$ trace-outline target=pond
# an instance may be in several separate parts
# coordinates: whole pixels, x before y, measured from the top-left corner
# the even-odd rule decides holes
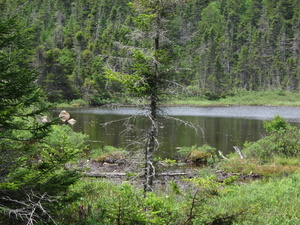
[[[263,126],[263,121],[271,119],[276,115],[280,115],[294,126],[300,127],[300,107],[280,107],[258,106],[230,106],[226,107],[162,107],[161,112],[166,118],[159,120],[159,149],[155,155],[164,158],[174,158],[179,148],[207,144],[220,150],[225,154],[227,154],[233,151],[233,146],[237,146],[241,148],[246,141],[256,141],[264,136],[265,132]],[[149,127],[149,122],[144,115],[148,112],[134,107],[100,107],[98,108],[86,108],[66,109],[77,122],[72,128],[76,131],[82,132],[90,136],[91,144],[91,148],[101,148],[106,145],[130,149],[134,148],[136,142],[140,142],[141,135],[146,133],[145,128]],[[55,111],[53,115],[57,116],[60,111]],[[106,122],[107,126],[103,126]]]

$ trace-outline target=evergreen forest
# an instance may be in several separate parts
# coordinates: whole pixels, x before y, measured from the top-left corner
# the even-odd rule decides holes
[[[299,57],[300,45],[300,3],[296,0],[188,0],[183,4],[176,4],[168,14],[172,14],[164,31],[167,35],[170,50],[163,56],[165,61],[169,61],[168,71],[172,76],[169,84],[164,87],[171,94],[187,94],[191,96],[205,96],[209,99],[216,99],[232,95],[237,90],[266,91],[275,90],[298,91],[300,87]],[[134,19],[135,12],[129,4],[130,0],[116,0],[112,1],[104,0],[81,0],[13,1],[1,1],[6,14],[16,16],[19,24],[30,32],[30,36],[25,40],[31,51],[30,60],[33,67],[39,70],[38,84],[50,102],[56,102],[64,100],[82,99],[93,105],[99,105],[127,98],[126,86],[121,86],[109,80],[105,74],[107,69],[126,74],[132,74],[133,57],[134,53],[128,46],[139,45],[140,48],[151,48],[151,41],[139,38]]]

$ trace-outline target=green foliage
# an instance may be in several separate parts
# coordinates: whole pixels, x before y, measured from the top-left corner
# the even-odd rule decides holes
[[[120,186],[119,186],[114,199],[111,203],[111,207],[112,206],[108,212],[108,216],[109,216],[111,221],[117,224],[146,224],[146,219],[140,204],[141,198],[141,193],[136,192],[132,186],[128,184],[124,183]]]
[[[176,160],[169,159],[165,158],[167,159],[162,160],[162,163],[164,163],[168,165],[173,166],[176,164]]]
[[[296,92],[284,92],[284,95],[277,91],[245,91],[241,89],[234,90],[224,98],[221,98],[217,100],[210,101],[203,96],[199,94],[203,92],[199,89],[199,93],[196,94],[196,89],[192,88],[192,90],[190,90],[191,94],[187,93],[187,95],[173,96],[168,95],[167,103],[173,104],[196,105],[202,106],[213,105],[219,105],[223,106],[232,105],[254,105],[287,106],[299,106],[300,104],[299,100],[300,96],[300,93]]]
[[[236,178],[236,176],[229,178],[222,183],[216,181],[214,176],[203,178],[197,178],[186,180],[194,187],[191,189],[186,189],[191,186],[186,186],[184,191],[179,189],[175,182],[170,182],[170,186],[176,186],[175,188],[165,189],[161,192],[153,192],[148,194],[147,198],[143,198],[143,193],[138,189],[126,183],[119,185],[107,181],[96,179],[85,179],[73,186],[72,192],[80,191],[84,194],[82,198],[65,209],[62,214],[69,215],[62,218],[65,224],[166,224],[182,224],[187,221],[193,224],[212,224],[218,222],[224,224],[225,222],[239,224],[297,224],[299,220],[297,211],[299,203],[298,196],[300,174],[295,174],[281,179],[271,179],[236,185],[232,185]]]
[[[250,143],[246,142],[242,151],[246,155],[246,159],[240,159],[236,156],[231,156],[229,160],[224,160],[221,164],[224,169],[229,172],[237,172],[245,174],[259,174],[265,176],[280,176],[293,173],[299,171],[299,148],[300,144],[299,140],[300,136],[300,132],[297,127],[293,127],[282,118],[279,116],[275,116],[274,119],[264,123],[265,127],[269,134],[263,138],[255,142]]]
[[[71,108],[72,107],[87,106],[88,104],[89,103],[82,99],[74,99],[76,100],[72,100],[70,103]]]
[[[151,28],[151,24],[156,17],[156,15],[154,14],[139,14],[138,16],[133,19],[135,23],[136,26],[143,31],[147,31]]]
[[[59,195],[63,193],[67,190],[69,185],[74,183],[80,176],[74,169],[66,170],[64,169],[67,163],[79,156],[86,147],[87,136],[79,133],[75,133],[69,126],[65,125],[60,126],[56,125],[47,137],[43,139],[43,142],[35,146],[36,150],[29,155],[24,155],[23,159],[27,165],[23,165],[23,166],[10,173],[10,177],[9,182],[16,182],[20,185],[19,188],[27,187],[31,187],[31,189],[42,192],[46,192],[53,196]]]
[[[1,178],[0,187],[1,208],[0,206],[0,224],[30,224],[34,222],[53,222],[57,211],[76,198],[73,194],[67,195],[67,191],[69,186],[77,181],[80,175],[74,170],[65,168],[66,164],[77,155],[79,145],[80,139],[68,140],[72,132],[70,130],[54,127],[54,133],[49,132],[52,122],[40,122],[43,115],[48,108],[41,97],[42,95],[36,83],[38,75],[37,71],[30,69],[28,60],[31,56],[24,44],[28,33],[24,32],[12,17],[6,18],[1,12],[0,33],[0,65],[1,69],[0,76],[0,165],[0,174]],[[52,61],[53,65],[57,63],[57,58],[60,53],[60,49],[55,49],[47,51],[47,60]],[[30,45],[29,39],[27,44]]]
[[[212,199],[209,203],[212,210],[219,212],[230,211],[234,214],[237,214],[236,218],[237,224],[295,224],[299,223],[299,218],[297,210],[299,203],[297,196],[297,189],[299,185],[299,174],[295,174],[282,179],[271,179],[268,181],[260,181],[238,186],[231,186],[229,190],[221,193],[219,198]],[[238,214],[237,210],[245,211],[243,213]]]
[[[105,77],[109,80],[113,82],[117,82],[122,84],[124,87],[127,93],[139,96],[143,96],[143,93],[148,89],[148,85],[143,77],[133,74],[133,75],[114,72],[110,70],[106,70],[106,74]]]
[[[277,115],[272,120],[268,121],[264,121],[264,127],[267,132],[275,132],[284,131],[288,128],[289,124],[281,117]]]
[[[272,162],[275,156],[284,157],[299,157],[299,151],[298,151],[300,143],[299,142],[300,133],[297,127],[293,127],[286,123],[284,119],[276,115],[275,118],[268,122],[265,122],[265,126],[266,130],[270,132],[270,134],[262,139],[256,142],[252,143],[245,143],[245,148],[244,152],[247,156],[255,158],[262,162]]]
[[[181,195],[182,193],[182,192],[178,184],[179,183],[177,183],[173,180],[172,179],[169,183],[169,186],[172,192],[177,195]]]
[[[201,189],[201,194],[206,197],[212,195],[217,195],[221,190],[221,188],[222,184],[221,184],[215,180],[217,176],[213,175],[212,176],[204,178],[194,178],[188,179],[188,182],[190,182],[195,185],[198,189]]]
[[[78,210],[78,206],[82,206],[83,210],[81,215],[79,215],[79,218],[74,218],[75,216],[73,212],[70,212],[73,220],[78,221],[76,224],[97,224],[101,223],[108,224],[146,224],[146,214],[143,210],[142,201],[143,203],[143,196],[141,192],[135,189],[131,185],[124,183],[119,186],[113,185],[106,182],[101,182],[95,181],[91,182],[87,181],[88,182],[81,183],[81,188],[75,187],[75,190],[85,190],[85,197],[74,206],[74,210]],[[68,221],[66,216],[63,220]]]
[[[86,150],[87,147],[88,135],[74,132],[70,126],[68,125],[54,125],[56,126],[52,126],[52,132],[45,138],[43,142],[46,144],[42,145],[44,147],[49,147],[57,149],[58,151],[62,148],[67,147],[71,149]]]
[[[84,181],[74,186],[74,191],[83,191],[85,194],[81,200],[73,204],[70,208],[64,211],[69,213],[71,217],[66,217],[62,218],[67,222],[69,218],[73,221],[78,221],[74,224],[100,224],[98,223],[110,224],[177,224],[177,222],[183,222],[182,215],[179,208],[180,204],[172,196],[160,195],[151,192],[145,199],[142,191],[125,182],[120,185],[116,185],[107,181],[91,180],[84,180]],[[85,217],[78,217],[76,212],[81,205],[84,209]]]

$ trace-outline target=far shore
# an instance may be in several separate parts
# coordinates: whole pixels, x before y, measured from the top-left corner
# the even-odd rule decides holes
[[[176,106],[187,106],[191,107],[195,106],[236,106],[240,105],[243,106],[247,105],[252,106],[300,106],[300,92],[274,91],[242,91],[233,94],[224,98],[214,99],[216,100],[210,100],[202,96],[196,96],[178,97],[174,96],[173,98],[166,100],[161,100],[160,105],[169,107]],[[140,99],[136,99],[132,98],[130,102],[122,102],[106,103],[95,105],[91,105],[86,101],[80,99],[62,103],[55,103],[53,107],[57,108],[80,107],[92,106],[90,107],[97,106],[119,106],[117,107],[128,106],[147,105],[147,102],[140,104]]]

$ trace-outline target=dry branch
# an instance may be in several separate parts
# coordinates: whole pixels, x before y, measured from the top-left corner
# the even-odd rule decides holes
[[[54,202],[55,200],[53,197],[49,196],[45,193],[41,195],[34,194],[33,191],[29,194],[27,194],[27,199],[23,200],[12,199],[12,198],[8,196],[4,196],[0,198],[1,202],[0,205],[1,211],[2,211],[10,218],[14,217],[18,220],[26,221],[26,225],[32,225],[38,222],[39,221],[50,221],[54,224],[57,224],[53,218],[51,216],[47,209],[44,208],[43,203],[46,202]],[[11,204],[15,206],[14,208],[6,206],[5,202]]]
[[[236,146],[233,146],[233,147],[235,150],[239,155],[241,159],[247,158],[242,154],[242,153],[240,149]]]
[[[228,160],[228,158],[224,156],[222,152],[220,151],[218,151],[219,154],[221,158]]]

